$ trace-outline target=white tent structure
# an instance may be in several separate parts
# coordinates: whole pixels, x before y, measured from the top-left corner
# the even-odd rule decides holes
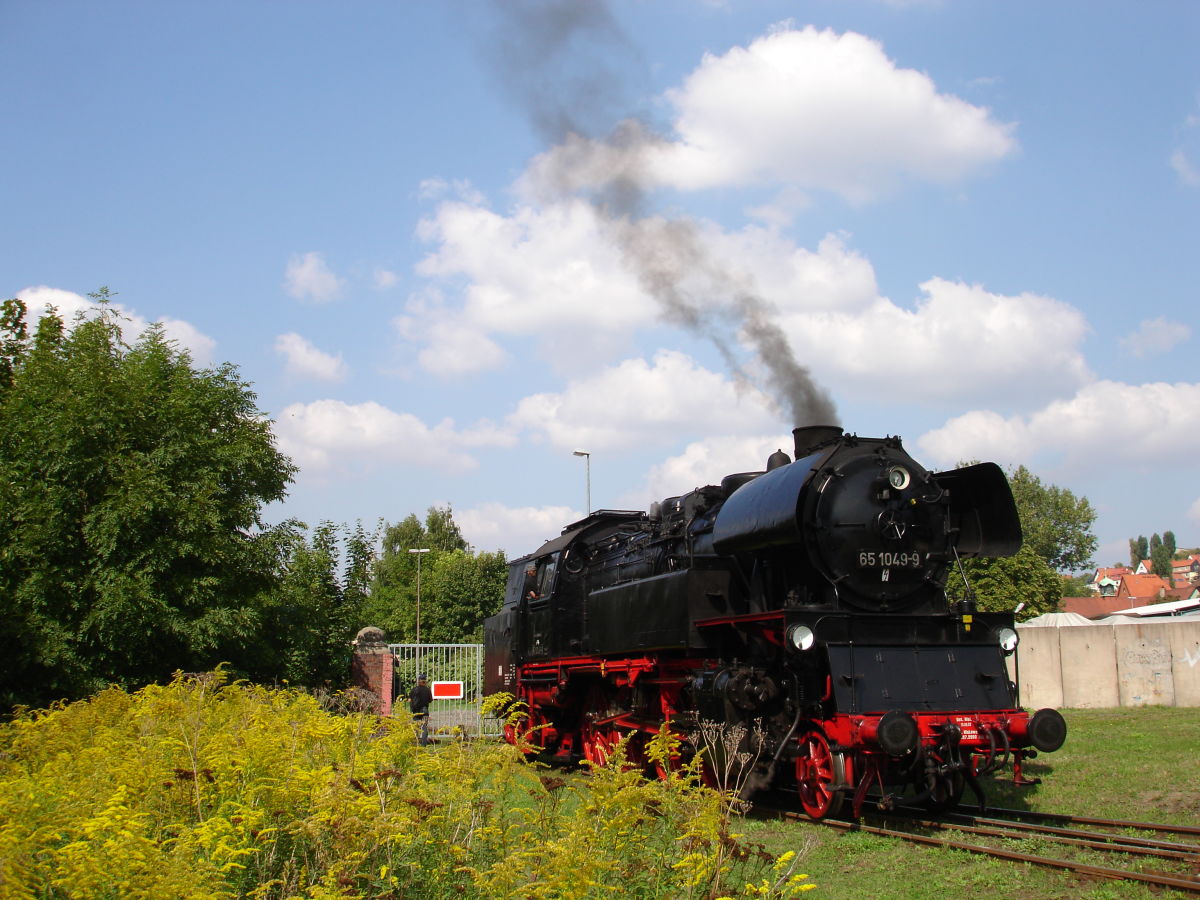
[[[1017,624],[1019,628],[1032,627],[1058,627],[1095,625],[1095,622],[1077,613],[1069,612],[1056,612],[1052,613],[1046,613]]]
[[[1200,599],[1186,599],[1177,601],[1165,602],[1115,611],[1109,616],[1129,616],[1140,617],[1163,616],[1176,616],[1185,612],[1200,611]]]
[[[1077,613],[1069,612],[1046,613],[1018,624],[1019,628],[1032,627],[1061,627],[1099,625],[1115,625],[1182,622],[1195,622],[1200,620],[1200,600],[1189,599],[1154,604],[1117,611],[1096,619],[1090,619]]]

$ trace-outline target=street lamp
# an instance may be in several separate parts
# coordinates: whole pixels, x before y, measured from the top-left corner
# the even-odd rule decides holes
[[[590,491],[590,452],[582,449],[576,449],[572,452],[574,456],[585,458],[586,488],[587,513],[589,516],[592,510]]]
[[[420,607],[421,585],[421,563],[422,555],[430,552],[429,548],[408,549],[408,553],[417,555],[417,584],[416,607],[416,643],[418,656],[419,658],[420,638]]]

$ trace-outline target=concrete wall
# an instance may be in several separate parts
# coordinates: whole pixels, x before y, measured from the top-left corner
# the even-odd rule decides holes
[[[1020,641],[1014,673],[1020,689],[1022,705],[1032,708],[1050,707],[1087,708],[1158,705],[1171,706],[1200,706],[1200,622],[1160,622],[1139,624],[1019,628]]]

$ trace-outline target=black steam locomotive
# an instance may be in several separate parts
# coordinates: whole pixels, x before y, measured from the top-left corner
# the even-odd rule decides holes
[[[961,557],[1012,555],[1022,543],[1019,519],[1005,474],[992,462],[931,474],[906,454],[898,437],[860,438],[831,425],[795,429],[795,462],[782,450],[770,455],[765,472],[742,473],[652,506],[648,512],[602,510],[591,514],[511,566],[504,607],[485,623],[485,691],[510,693],[529,715],[506,736],[555,760],[605,763],[618,740],[626,739],[626,760],[639,761],[651,736],[669,728],[685,754],[704,748],[701,769],[711,777],[735,769],[743,796],[767,788],[795,789],[804,809],[816,819],[833,814],[849,796],[857,816],[869,791],[879,792],[885,805],[904,793],[935,807],[956,804],[967,784],[984,804],[977,777],[1011,763],[1020,783],[1022,760],[1062,746],[1067,727],[1056,710],[1023,711],[1005,662],[1018,645],[1011,613],[979,613],[970,600],[949,603],[943,585]]]

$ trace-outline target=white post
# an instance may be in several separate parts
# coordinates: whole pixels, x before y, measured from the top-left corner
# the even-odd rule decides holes
[[[586,499],[587,508],[586,513],[590,515],[592,508],[590,492],[590,452],[582,449],[577,449],[573,451],[573,455],[585,458]]]

